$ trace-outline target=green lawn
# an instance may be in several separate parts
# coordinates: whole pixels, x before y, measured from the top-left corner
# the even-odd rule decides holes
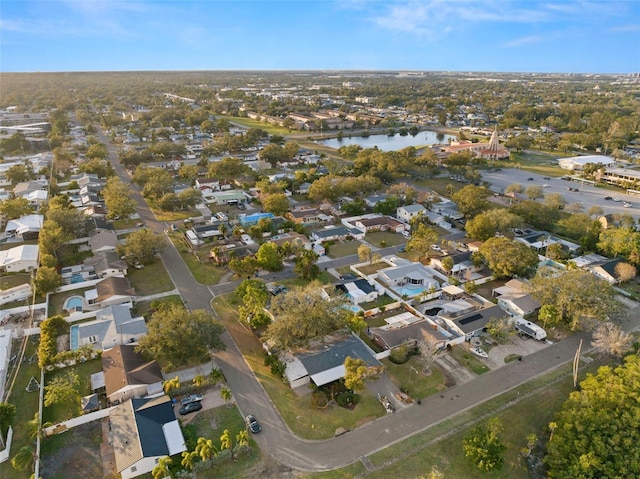
[[[74,372],[78,375],[80,382],[76,399],[74,401],[58,403],[45,408],[43,414],[43,422],[50,422],[54,424],[81,415],[81,409],[80,398],[88,395],[92,393],[90,383],[90,375],[102,371],[102,361],[98,358],[71,367],[60,369],[50,373],[45,373],[45,385],[52,381],[55,377],[64,377],[70,372]]]
[[[371,275],[375,273],[381,269],[388,268],[389,264],[383,261],[381,261],[371,264],[366,264],[357,268],[358,271],[365,275]]]
[[[151,304],[155,302],[159,303],[170,302],[177,302],[182,305],[182,299],[180,295],[171,295],[150,301],[144,301],[136,302],[132,310],[132,316],[136,317],[147,314],[147,313],[151,308]]]
[[[31,279],[31,275],[24,273],[18,273],[14,274],[8,273],[10,274],[3,274],[0,278],[0,290],[4,290],[9,289],[13,287],[27,283],[30,283]]]
[[[432,373],[428,376],[422,373],[423,368],[419,360],[416,356],[412,356],[405,364],[399,365],[392,362],[387,358],[381,361],[392,380],[397,386],[406,392],[415,400],[427,397],[445,389],[445,378],[441,371],[434,365],[431,369]]]
[[[365,239],[366,241],[375,246],[382,247],[386,247],[399,245],[405,243],[406,239],[401,234],[385,231],[380,231],[376,232],[367,233]]]
[[[183,259],[183,260],[191,272],[197,282],[206,285],[211,285],[219,283],[222,276],[227,271],[224,267],[216,265],[214,262],[210,261],[207,257],[209,250],[197,252],[197,258],[193,253],[186,252],[186,248],[182,249],[178,248]]]
[[[361,303],[360,305],[364,311],[376,308],[380,308],[388,304],[395,302],[396,301],[385,293],[377,298],[376,300],[371,302]]]
[[[277,135],[286,136],[292,132],[286,128],[281,127],[244,117],[218,116],[217,118],[221,119],[225,119],[231,122],[240,124],[248,128],[258,128],[263,130],[272,135]]]
[[[29,361],[37,351],[37,340],[28,339],[24,357],[28,360],[20,364],[20,369],[13,388],[9,397],[5,398],[6,401],[16,406],[16,415],[12,423],[13,433],[12,452],[11,457],[24,446],[31,446],[35,448],[35,441],[28,437],[27,430],[27,421],[32,420],[38,409],[38,391],[32,392],[27,392],[26,387],[32,376],[40,383],[40,370],[37,364],[37,356],[33,362]],[[21,472],[14,470],[9,461],[0,464],[0,477],[7,479],[27,479],[31,472]],[[22,341],[14,341],[12,345],[12,352],[17,353],[22,345]],[[13,368],[9,368],[10,376]]]
[[[64,303],[66,299],[72,296],[83,296],[86,291],[93,289],[95,289],[95,286],[89,286],[91,287],[81,288],[74,290],[65,292],[50,294],[49,298],[48,309],[48,318],[57,315],[68,316],[67,312],[63,310]]]
[[[148,201],[148,203],[158,221],[165,222],[181,222],[185,219],[196,216],[201,216],[197,210],[164,211],[159,208],[152,203]]]
[[[175,287],[164,266],[160,260],[156,260],[154,263],[147,265],[142,269],[138,269],[131,267],[128,270],[128,278],[132,286],[135,290],[137,296],[144,296],[173,290]]]
[[[351,255],[357,254],[358,250],[362,243],[355,241],[349,241],[345,242],[340,242],[328,245],[328,256],[332,258],[338,258]]]
[[[232,294],[214,298],[212,305],[227,329],[242,352],[247,362],[252,369],[287,424],[296,435],[306,439],[326,439],[334,436],[338,428],[352,429],[361,424],[386,414],[383,408],[375,397],[366,391],[362,392],[359,404],[352,411],[336,406],[322,410],[312,408],[309,403],[310,395],[300,397],[286,384],[280,379],[273,376],[270,371],[264,364],[265,354],[260,342],[256,337],[237,321],[237,315],[234,307],[229,303],[239,301]]]
[[[476,374],[482,374],[491,370],[485,365],[470,352],[466,349],[459,346],[454,346],[450,351],[450,353],[461,365],[466,367],[470,370]]]

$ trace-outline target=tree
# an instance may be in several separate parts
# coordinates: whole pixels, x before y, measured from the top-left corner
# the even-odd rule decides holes
[[[227,429],[226,428],[220,438],[221,448],[221,450],[227,449],[231,451],[233,457],[233,443],[231,435],[229,430]]]
[[[508,211],[497,209],[492,209],[480,213],[465,224],[465,229],[469,237],[482,241],[488,240],[489,238],[494,237],[497,232],[511,237],[513,228],[521,228],[524,224],[522,218]]]
[[[241,177],[249,171],[249,167],[243,163],[242,158],[236,158],[226,157],[219,161],[210,163],[208,170],[209,176],[223,181],[230,181]]]
[[[479,426],[471,430],[469,434],[463,439],[463,448],[465,456],[469,457],[478,468],[482,470],[489,471],[500,469],[503,463],[502,453],[506,450],[506,446],[502,442],[498,436],[500,428],[499,420],[494,418],[489,421],[486,427]]]
[[[164,456],[158,460],[157,465],[153,468],[152,473],[153,479],[163,479],[170,476],[169,465],[173,464],[172,463],[172,459],[168,456]]]
[[[106,145],[101,143],[92,144],[88,149],[86,153],[86,157],[92,159],[108,159],[109,155]],[[106,174],[101,174],[98,172],[94,172],[101,177],[106,177]]]
[[[344,362],[345,373],[344,376],[344,381],[345,387],[354,391],[358,391],[364,389],[365,385],[365,381],[368,375],[368,370],[366,362],[359,358],[354,358],[347,356]]]
[[[119,246],[118,250],[119,256],[124,256],[127,263],[131,265],[140,264],[150,264],[155,261],[159,252],[166,244],[163,236],[153,233],[150,229],[144,228],[132,233],[128,236],[124,245]]]
[[[188,451],[183,451],[181,455],[182,456],[181,465],[181,466],[188,470],[192,470],[195,464],[195,461],[199,454],[195,451],[190,452]]]
[[[166,394],[170,394],[170,392],[174,390],[179,389],[181,384],[179,376],[175,376],[174,378],[166,380],[163,383],[163,389]]]
[[[418,251],[424,254],[429,251],[431,245],[438,241],[439,235],[436,230],[423,224],[419,224],[417,229],[412,232],[412,236],[407,243],[406,248],[407,251]]]
[[[600,367],[596,374],[588,374],[586,379],[581,382],[579,390],[572,392],[553,420],[557,425],[547,445],[547,453],[545,460],[548,470],[548,477],[556,479],[638,477],[640,458],[640,429],[637,418],[640,417],[640,406],[637,379],[640,374],[640,355],[628,355],[623,365],[614,368],[607,366]]]
[[[319,255],[312,250],[303,249],[297,256],[295,261],[294,272],[306,281],[312,281],[316,279],[320,273],[320,269],[317,262]]]
[[[533,185],[526,188],[525,193],[526,196],[529,200],[534,201],[537,199],[541,198],[544,196],[543,191],[543,187],[538,185]]]
[[[248,434],[246,430],[240,430],[236,436],[236,443],[238,447],[245,447],[249,445],[249,441]]]
[[[20,197],[12,198],[0,201],[0,214],[8,219],[15,219],[33,213],[33,207],[29,203],[27,199]]]
[[[55,199],[63,197],[61,196],[56,196],[49,201],[49,206],[46,212],[46,219],[53,221],[61,227],[65,237],[80,237],[85,235],[85,228],[86,216],[79,210],[75,208],[70,204],[61,204]]]
[[[528,276],[534,272],[539,260],[536,251],[520,242],[504,237],[488,239],[481,247],[479,252],[496,278],[519,276]]]
[[[209,355],[211,351],[224,350],[225,346],[221,338],[224,331],[223,326],[216,321],[211,314],[203,310],[188,311],[182,305],[168,304],[154,312],[148,325],[148,334],[139,340],[138,350],[149,354],[161,363],[166,364],[168,368],[181,366],[193,361],[201,360]]]
[[[630,280],[636,277],[637,273],[636,268],[632,265],[623,261],[622,263],[619,263],[615,266],[614,273],[618,283],[622,283]]]
[[[549,193],[544,195],[544,203],[551,208],[558,209],[563,209],[566,204],[566,200],[561,194],[557,193]]]
[[[513,184],[508,185],[505,190],[505,194],[514,194],[519,195],[517,194],[522,194],[524,190],[524,188],[521,184],[517,183],[513,183]]]
[[[44,295],[47,293],[55,291],[57,287],[61,286],[63,283],[61,275],[55,267],[45,266],[40,266],[37,271],[35,276],[34,283],[37,294]]]
[[[122,182],[116,175],[108,179],[105,187],[102,192],[107,209],[107,216],[110,218],[128,218],[131,214],[135,213],[136,207],[135,201],[130,198],[130,192],[129,187]]]
[[[598,217],[603,215],[604,211],[602,207],[598,205],[594,205],[589,208],[588,213],[589,216],[594,218],[598,218]]]
[[[617,357],[621,357],[630,350],[633,340],[633,336],[623,331],[617,324],[610,322],[603,322],[597,325],[592,335],[591,345],[595,348],[598,353]]]
[[[361,244],[358,248],[357,252],[359,259],[363,262],[367,262],[371,265],[374,255],[373,251],[371,247],[365,244]]]
[[[69,411],[70,413],[72,408],[71,406],[76,404],[79,399],[78,390],[80,383],[78,374],[73,371],[69,371],[66,375],[57,376],[45,386],[44,402],[45,408],[59,403],[63,403],[69,405]]]
[[[0,403],[0,425],[3,431],[7,428],[9,424],[11,424],[15,416],[16,412],[16,406],[13,404],[5,402]]]
[[[229,262],[229,267],[236,275],[241,276],[253,276],[261,267],[256,258],[252,256],[247,256],[243,258],[232,258]]]
[[[490,192],[483,186],[479,187],[472,185],[467,185],[452,196],[453,201],[457,203],[459,211],[467,217],[472,217],[487,208],[488,204],[487,198],[490,196]]]
[[[4,175],[13,185],[31,180],[35,177],[33,169],[29,166],[17,164],[7,169]]]
[[[11,464],[14,469],[21,471],[25,471],[29,469],[32,469],[36,459],[35,450],[32,446],[22,446],[18,453],[11,458]]]
[[[283,263],[278,253],[278,249],[276,244],[271,242],[266,242],[261,245],[256,255],[256,258],[260,267],[270,272],[283,270]]]
[[[238,309],[239,314],[241,319],[247,321],[252,328],[256,329],[269,323],[270,318],[265,309],[268,302],[269,294],[265,285],[262,281],[251,279],[244,280],[236,289],[235,293],[242,299],[243,303]]]
[[[232,393],[231,391],[228,387],[224,386],[220,389],[220,396],[222,400],[226,403],[227,407],[229,406],[229,402],[230,402],[232,398]]]
[[[538,313],[538,319],[543,322],[543,327],[545,328],[548,326],[552,328],[559,324],[562,318],[555,305],[551,304],[543,304]]]
[[[319,283],[315,282],[302,287],[294,288],[287,292],[280,294],[273,299],[271,305],[271,311],[276,320],[268,326],[265,336],[273,341],[275,346],[281,349],[287,349],[305,344],[311,339],[324,336],[336,330],[346,327],[351,311],[346,308],[347,303],[346,298],[339,295],[332,296],[330,301],[324,298],[322,292],[322,287]]]
[[[64,231],[60,225],[54,221],[50,220],[45,220],[39,234],[38,241],[41,253],[51,254],[58,258],[58,254],[61,248],[72,239],[71,235]]]
[[[618,227],[620,228],[609,228],[602,230],[599,236],[599,241],[597,246],[605,255],[610,256],[617,257],[618,255],[627,256],[640,244],[640,233],[637,232],[630,228]]]
[[[213,443],[212,439],[207,439],[203,437],[199,437],[197,440],[197,444],[194,452],[196,452],[199,457],[204,461],[211,458],[213,456],[217,455],[217,450]]]
[[[53,424],[49,422],[46,422],[43,424],[40,423],[39,413],[37,411],[31,420],[27,421],[26,426],[27,434],[31,439],[42,438],[44,437],[44,430]]]
[[[289,210],[290,206],[289,201],[284,193],[275,193],[264,196],[261,200],[263,208],[265,212],[270,212],[277,216],[282,216]]]
[[[187,179],[194,181],[197,177],[199,171],[197,165],[182,165],[179,170],[178,174],[180,178]]]
[[[586,323],[596,321],[611,320],[617,318],[621,311],[619,303],[615,299],[615,289],[607,282],[598,278],[590,272],[582,269],[570,269],[560,274],[551,271],[547,268],[540,268],[530,282],[531,294],[542,304],[554,305],[563,321],[573,330],[579,329]]]

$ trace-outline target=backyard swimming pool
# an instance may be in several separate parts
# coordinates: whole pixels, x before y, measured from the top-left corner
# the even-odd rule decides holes
[[[401,288],[398,291],[403,298],[406,294],[406,297],[411,298],[412,298],[419,295],[425,291],[425,288],[422,286],[417,286],[409,287],[405,286]]]
[[[70,350],[74,351],[78,349],[79,339],[79,326],[77,325],[71,325],[70,330]]]
[[[63,308],[65,311],[70,312],[83,311],[83,298],[80,296],[71,296],[65,300]]]

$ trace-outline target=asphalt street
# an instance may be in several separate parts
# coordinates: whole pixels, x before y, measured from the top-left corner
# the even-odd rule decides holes
[[[345,466],[470,408],[487,401],[571,360],[581,338],[588,344],[588,333],[580,333],[526,357],[520,362],[513,362],[463,385],[454,387],[397,412],[378,419],[338,437],[322,441],[308,441],[295,436],[284,422],[229,335],[223,336],[227,351],[215,353],[215,359],[221,368],[241,412],[256,414],[264,429],[255,437],[263,452],[271,455],[278,461],[295,469],[310,471],[328,470]],[[208,288],[196,282],[175,247],[170,243],[161,253],[161,258],[175,285],[190,309],[202,309],[212,311],[210,303],[215,295],[235,289],[233,282]],[[161,234],[167,225],[157,220],[141,195],[139,188],[132,184],[131,193],[138,206],[138,211],[145,226]],[[108,146],[113,167],[120,178],[126,183],[131,183],[128,174],[119,162],[117,152],[106,136],[100,131],[100,140]],[[322,267],[332,268],[350,264],[355,258],[348,257],[322,263]],[[637,307],[627,327],[637,327],[640,322],[640,315]],[[395,252],[395,248],[379,250],[380,255]],[[276,280],[290,272],[275,274]],[[509,184],[517,181],[509,174]]]

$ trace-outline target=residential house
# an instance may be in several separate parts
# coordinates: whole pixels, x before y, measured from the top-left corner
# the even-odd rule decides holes
[[[94,255],[101,252],[115,252],[118,245],[118,241],[117,234],[112,230],[98,230],[89,237],[88,243]]]
[[[312,244],[307,237],[303,234],[297,233],[292,231],[285,233],[270,237],[269,240],[270,241],[278,246],[281,246],[287,242],[295,248],[305,249],[308,250],[312,249]]]
[[[492,305],[488,307],[483,303],[478,303],[470,298],[466,298],[444,304],[442,310],[438,313],[438,317],[443,320],[449,330],[458,334],[463,335],[468,339],[474,336],[481,334],[490,320],[495,319],[500,319],[506,316],[505,310],[496,305]]]
[[[368,333],[372,340],[382,349],[387,350],[402,346],[416,347],[420,341],[432,346],[434,351],[440,350],[446,348],[448,342],[452,336],[442,329],[436,324],[423,318],[416,317],[411,312],[405,312],[398,316],[409,316],[411,317],[395,320],[383,326],[370,328]],[[386,319],[394,319],[394,317]]]
[[[620,281],[620,275],[617,269],[620,264],[628,262],[623,258],[617,258],[613,259],[609,259],[588,265],[587,268],[590,271],[597,277],[604,280],[613,285]]]
[[[96,320],[84,322],[72,326],[71,336],[77,335],[71,341],[72,349],[76,349],[87,344],[97,350],[106,350],[118,345],[123,345],[136,343],[142,337],[146,335],[148,331],[143,317],[132,318],[130,307],[123,305],[113,305],[96,312]]]
[[[110,276],[105,278],[96,284],[96,288],[89,290],[84,293],[85,300],[91,309],[102,309],[108,306],[118,304],[133,304],[135,297],[135,291],[130,285],[128,280],[123,277]]]
[[[431,265],[441,271],[455,276],[459,278],[466,278],[466,275],[479,269],[474,266],[472,261],[470,252],[457,252],[457,253],[450,255],[431,258]],[[446,258],[452,258],[447,262],[453,261],[451,270],[447,270],[443,264]]]
[[[386,194],[375,194],[364,198],[364,202],[369,208],[373,208],[380,202],[384,202],[390,196]]]
[[[105,252],[99,252],[94,256],[85,260],[83,263],[84,269],[88,271],[92,270],[97,278],[105,278],[111,276],[126,276],[128,271],[127,265],[126,261],[121,259],[114,251],[107,251]]]
[[[42,205],[47,203],[49,194],[47,190],[35,190],[21,196],[29,202],[29,205],[37,209]]]
[[[518,279],[511,279],[502,286],[492,289],[492,297],[498,297],[502,295],[515,296],[525,294],[527,293],[527,288],[526,283]]]
[[[345,226],[329,226],[312,232],[311,233],[310,238],[314,241],[320,242],[329,241],[344,241],[349,237],[360,240],[365,238],[365,231],[357,228],[349,228]]]
[[[381,215],[367,215],[354,221],[354,226],[359,229],[363,229],[367,232],[380,231],[391,231],[397,233],[406,230],[406,225],[400,221],[389,216]]]
[[[3,271],[7,273],[14,272],[29,272],[37,269],[38,265],[38,259],[39,249],[38,245],[21,245],[0,252],[0,271]]]
[[[102,366],[106,393],[108,401],[112,404],[118,404],[130,399],[156,395],[163,391],[162,387],[163,377],[159,364],[154,360],[148,361],[140,354],[135,352],[136,345],[121,344],[102,352]]]
[[[276,217],[271,213],[266,213],[259,212],[246,215],[248,214],[239,214],[237,218],[239,223],[243,227],[247,227],[257,225],[261,219],[267,219],[271,220]]]
[[[417,217],[423,217],[426,213],[426,208],[420,204],[414,204],[398,207],[396,211],[396,215],[398,219],[408,224],[411,223],[411,220]]]
[[[6,289],[0,290],[0,306],[6,304],[17,301],[21,301],[32,298],[32,288],[29,283],[25,283]]]
[[[43,224],[44,216],[36,214],[23,216],[17,219],[9,220],[5,229],[6,236],[14,236],[23,239],[23,240],[36,239]]]
[[[31,181],[23,182],[15,184],[13,191],[15,197],[25,197],[31,193],[35,191],[46,191],[47,186],[48,184],[47,180],[35,180]]]
[[[210,238],[222,239],[224,235],[220,230],[220,225],[224,224],[224,222],[215,222],[211,224],[193,226],[191,230],[200,240],[204,240]],[[227,225],[227,231],[230,232],[231,231]]]
[[[357,305],[368,302],[375,301],[380,294],[378,290],[366,280],[363,278],[344,282],[336,285],[336,289],[345,293],[351,302]]]
[[[419,263],[410,262],[397,257],[395,266],[378,270],[378,279],[402,296],[414,297],[425,291],[431,290],[435,291],[440,289],[440,283],[434,278],[438,276],[434,270]]]
[[[328,223],[333,221],[333,217],[324,213],[317,208],[307,207],[299,207],[293,209],[286,214],[286,217],[298,224],[305,224],[303,225],[322,223]]]
[[[162,396],[151,399],[132,399],[110,411],[109,418],[111,429],[110,434],[115,455],[116,469],[123,479],[129,479],[152,472],[161,457],[178,455],[187,449],[180,425],[176,418],[170,397]]]
[[[504,294],[498,298],[498,305],[511,316],[525,316],[532,313],[540,308],[541,304],[534,297],[529,294],[512,295]]]
[[[241,190],[229,190],[225,191],[212,192],[210,195],[202,198],[208,203],[212,203],[218,205],[232,205],[243,204],[251,201],[251,196],[247,193]]]
[[[374,354],[364,342],[354,335],[347,333],[338,333],[333,336],[326,337],[302,351],[282,354],[281,359],[286,365],[285,376],[293,388],[306,385],[311,382],[318,387],[325,385],[344,377],[345,372],[344,363],[347,357],[363,360],[370,367],[380,367],[381,363],[376,359]]]
[[[103,204],[92,204],[83,209],[83,214],[88,217],[94,218],[98,218],[102,219],[106,218],[107,212],[106,206]]]

